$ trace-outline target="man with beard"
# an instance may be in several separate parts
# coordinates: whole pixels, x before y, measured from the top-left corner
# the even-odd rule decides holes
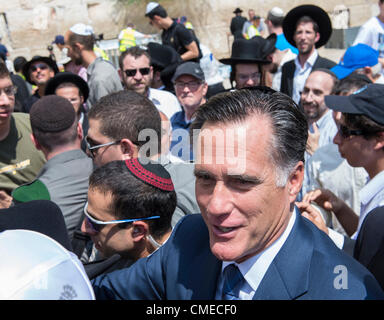
[[[170,119],[175,113],[180,111],[181,109],[180,105],[175,95],[167,91],[151,88],[150,87],[153,77],[153,68],[151,65],[151,57],[147,51],[137,46],[126,49],[119,58],[119,64],[120,68],[119,73],[122,82],[127,90],[132,90],[150,99],[154,105]]]
[[[76,24],[66,31],[64,38],[66,47],[68,48],[68,55],[76,65],[81,65],[87,68],[87,74],[88,84],[90,91],[87,103],[89,109],[102,97],[110,93],[122,90],[123,89],[117,71],[111,63],[96,55],[93,50],[95,41],[93,29],[91,26],[80,24]]]
[[[280,91],[290,96],[298,104],[300,99],[300,94],[303,89],[304,84],[311,70],[318,68],[325,68],[329,69],[336,65],[335,62],[319,56],[317,49],[326,44],[332,33],[332,27],[330,19],[327,13],[322,9],[313,5],[302,5],[291,10],[284,19],[283,24],[283,28],[284,34],[288,42],[298,49],[299,52],[297,58],[284,64],[282,68],[281,86]]]
[[[47,57],[36,56],[33,58],[23,66],[23,74],[26,80],[32,85],[36,85],[37,87],[35,93],[26,99],[22,107],[22,112],[29,113],[30,110],[33,104],[45,95],[45,91],[46,85],[50,79],[54,77],[59,71],[57,65],[51,58]]]

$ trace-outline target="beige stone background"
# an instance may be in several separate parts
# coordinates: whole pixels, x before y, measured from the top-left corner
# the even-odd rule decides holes
[[[148,24],[148,20],[144,17],[145,7],[149,1],[135,0],[14,0],[0,0],[0,34],[10,53],[10,59],[22,54],[28,59],[37,54],[48,55],[47,47],[52,41],[56,34],[62,34],[72,25],[80,22],[92,25],[96,34],[103,33],[106,40],[116,38],[119,32],[127,22],[133,22],[140,32],[154,34],[160,32]],[[158,2],[165,7],[171,17],[187,16],[194,26],[195,31],[201,42],[209,47],[217,59],[229,56],[233,37],[227,35],[231,18],[234,16],[232,12],[237,6],[244,10],[243,15],[247,16],[248,9],[252,8],[262,17],[266,17],[268,10],[274,6],[279,6],[286,12],[298,5],[309,3],[309,1],[287,0],[272,1],[254,0],[235,1],[231,0],[166,0]],[[315,4],[320,6],[332,16],[335,6],[343,3],[350,11],[349,27],[359,26],[378,12],[377,0],[350,0],[346,1],[318,0]],[[320,53],[325,54],[335,61],[339,60],[343,50],[321,48]],[[60,53],[55,49],[56,57]]]

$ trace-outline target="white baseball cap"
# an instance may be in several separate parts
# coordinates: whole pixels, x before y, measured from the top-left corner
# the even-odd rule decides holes
[[[73,25],[70,29],[70,31],[76,34],[84,36],[88,36],[94,34],[94,30],[93,30],[92,26],[81,23],[80,23]]]
[[[146,10],[146,14],[147,14],[157,7],[159,6],[159,4],[155,2],[149,2],[147,5]]]
[[[80,261],[75,254],[67,250],[57,242],[51,238],[43,234],[29,230],[8,230],[0,233],[0,256],[3,257],[0,261],[0,300],[95,300],[93,289],[89,280]]]

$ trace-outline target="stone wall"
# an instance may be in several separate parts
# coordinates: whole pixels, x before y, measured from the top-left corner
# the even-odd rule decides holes
[[[56,34],[62,34],[72,25],[79,22],[90,24],[94,27],[96,34],[103,33],[105,39],[116,38],[119,32],[127,22],[133,22],[139,31],[146,33],[158,33],[158,30],[150,26],[144,15],[146,4],[150,1],[135,0],[16,0],[0,0],[2,14],[0,18],[0,34],[3,38],[3,42],[8,48],[12,58],[22,54],[28,59],[37,54],[48,55],[47,47],[52,41]],[[251,2],[247,0],[239,0],[235,2],[231,0],[165,0],[159,2],[166,8],[170,16],[175,17],[186,15],[192,23],[201,42],[208,46],[218,59],[229,55],[233,37],[228,35],[230,19],[234,16],[232,12],[237,7],[243,8],[245,17],[249,8],[253,8],[260,16],[265,17],[269,9],[275,6],[280,6],[286,12],[297,5],[308,3],[308,1],[290,0],[268,1],[260,0]],[[331,14],[335,6],[343,4],[349,8],[350,14],[350,26],[359,26],[378,12],[377,0],[326,0],[319,0],[315,3]],[[59,53],[55,47],[55,53]]]

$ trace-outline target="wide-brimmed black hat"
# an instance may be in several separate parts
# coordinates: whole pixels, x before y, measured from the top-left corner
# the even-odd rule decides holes
[[[292,9],[292,10],[288,12],[283,21],[283,31],[286,38],[289,43],[295,47],[297,46],[293,38],[296,28],[297,21],[304,16],[309,16],[317,23],[319,27],[320,39],[315,45],[316,49],[326,44],[331,36],[332,32],[332,24],[329,16],[326,11],[319,7],[314,5],[302,5]]]
[[[236,8],[233,12],[234,13],[242,13],[243,12],[240,8]]]
[[[55,61],[54,61],[50,58],[49,57],[35,56],[23,66],[22,72],[26,80],[31,84],[35,84],[30,78],[30,74],[29,70],[32,64],[39,61],[46,63],[54,72],[56,75],[59,71],[59,70]]]
[[[267,64],[272,62],[266,59],[266,53],[269,49],[271,45],[272,37],[270,41],[262,37],[258,36],[248,40],[246,39],[235,39],[232,46],[232,53],[230,58],[219,59],[220,63],[231,65],[241,63],[254,63]]]
[[[45,91],[45,95],[55,95],[55,92],[58,86],[63,83],[68,83],[66,82],[72,83],[78,87],[83,96],[84,100],[84,102],[86,102],[89,95],[89,88],[87,82],[79,76],[73,73],[69,72],[60,72],[48,81]]]

